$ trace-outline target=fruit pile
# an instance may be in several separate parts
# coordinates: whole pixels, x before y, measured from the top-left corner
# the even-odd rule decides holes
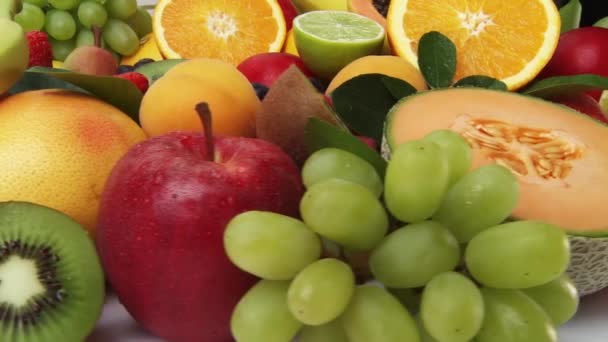
[[[94,30],[95,26],[101,30],[103,39],[101,46],[111,53],[118,61],[123,56],[129,56],[138,51],[140,39],[152,31],[152,19],[146,9],[138,5],[136,0],[109,0],[105,1],[87,0],[26,0],[23,4],[23,9],[15,15],[14,20],[21,25],[24,31],[43,31],[49,35],[52,47],[53,60],[62,61],[77,47],[95,45]]]
[[[334,148],[324,148],[312,154],[302,167],[302,178],[307,189],[300,203],[301,220],[270,212],[250,211],[238,215],[228,223],[224,236],[224,246],[231,261],[241,269],[262,279],[244,295],[234,310],[231,322],[232,333],[238,341],[288,341],[301,332],[300,341],[418,341],[420,334],[427,334],[437,341],[497,341],[516,331],[519,341],[551,341],[556,333],[554,328],[568,321],[575,314],[578,304],[577,292],[565,272],[569,262],[569,247],[566,235],[561,228],[538,221],[505,222],[518,202],[519,189],[517,178],[506,168],[499,165],[486,165],[469,172],[473,153],[466,140],[451,130],[436,130],[422,139],[401,144],[394,152],[384,175],[379,175],[371,164],[349,152]],[[371,278],[383,285],[367,284]],[[369,256],[369,263],[360,263]]]
[[[550,0],[520,2],[451,0],[449,8],[423,0],[158,0],[152,15],[132,0],[0,0],[0,341],[81,341],[107,334],[96,329],[106,298],[116,298],[137,324],[152,335],[170,341],[353,341],[370,342],[466,341],[555,342],[558,328],[575,316],[580,297],[608,288],[608,212],[601,208],[608,200],[608,86],[606,18],[589,27],[580,27],[581,2],[570,0],[559,8]]]

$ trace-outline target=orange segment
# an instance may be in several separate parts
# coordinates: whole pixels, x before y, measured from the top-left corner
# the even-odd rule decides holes
[[[512,90],[519,88],[534,78],[547,63],[555,50],[559,38],[561,22],[558,9],[552,0],[445,0],[439,1],[417,0],[392,0],[387,17],[388,34],[394,52],[417,66],[417,42],[424,33],[431,31],[438,31],[450,38],[457,47],[457,61],[456,80],[471,75],[486,75],[502,80]]]
[[[155,7],[153,21],[153,27],[154,35],[161,53],[167,58],[193,58],[202,57],[217,58],[236,65],[246,58],[255,54],[267,52],[277,52],[281,50],[286,34],[285,20],[277,0],[240,0],[236,1],[218,0],[160,0]]]

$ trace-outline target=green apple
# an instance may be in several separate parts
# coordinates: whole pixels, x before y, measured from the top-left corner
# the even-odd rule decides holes
[[[2,32],[2,38],[0,41],[0,95],[7,91],[21,76],[24,71],[27,67],[29,58],[29,50],[27,40],[24,32],[20,25],[13,21],[14,14],[20,10],[21,1],[0,1],[0,32]]]

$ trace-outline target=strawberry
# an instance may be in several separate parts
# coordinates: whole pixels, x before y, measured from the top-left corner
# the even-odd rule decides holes
[[[37,66],[48,67],[52,67],[52,62],[53,60],[51,44],[49,40],[48,36],[45,32],[39,31],[29,31],[26,35],[29,45],[29,60],[28,67]]]
[[[130,81],[137,86],[138,89],[144,94],[147,90],[149,85],[147,77],[140,73],[136,72],[125,72],[127,73],[123,73],[114,75],[114,77],[117,77],[126,79]]]

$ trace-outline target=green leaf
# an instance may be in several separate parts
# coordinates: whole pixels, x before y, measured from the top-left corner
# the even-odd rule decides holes
[[[384,179],[385,171],[388,163],[382,158],[378,152],[372,149],[349,132],[344,131],[322,120],[316,118],[312,118],[308,120],[305,130],[307,147],[310,153],[312,153],[323,148],[330,147],[338,148],[352,153],[369,162],[376,170],[381,178]]]
[[[419,68],[428,85],[432,88],[442,88],[449,87],[452,83],[456,71],[457,55],[456,47],[448,37],[437,31],[431,31],[426,33],[420,38],[418,46],[418,62]]]
[[[14,84],[8,92],[10,95],[32,90],[51,89],[63,89],[89,94],[89,92],[68,82],[62,80],[52,76],[41,73],[33,72],[25,72],[17,83]]]
[[[138,123],[139,108],[143,95],[139,89],[131,82],[121,78],[109,76],[99,76],[77,73],[60,69],[40,67],[35,67],[27,70],[21,80],[11,89],[11,93],[40,89],[67,89],[87,93],[96,97],[105,102],[111,104],[125,113]]]
[[[592,74],[579,74],[581,75],[565,76],[556,76],[543,79],[534,83],[519,91],[521,93],[545,98],[557,95],[589,91],[591,90],[608,89],[608,78]]]
[[[381,80],[385,87],[391,94],[396,101],[402,98],[413,94],[417,92],[417,89],[409,83],[403,80],[385,75],[382,75]]]
[[[501,81],[491,77],[482,75],[474,75],[472,76],[465,77],[453,84],[453,87],[474,87],[490,89],[501,90],[509,90],[505,83]]]
[[[560,8],[559,11],[561,19],[561,33],[574,29],[578,28],[580,26],[582,11],[582,6],[579,0],[571,0]]]
[[[392,77],[381,74],[373,73],[375,74],[364,74],[356,76],[346,81],[332,91],[331,96],[334,109],[341,120],[347,126],[358,134],[372,138],[377,141],[381,140],[383,132],[384,121],[389,110],[400,98],[410,95],[416,92],[415,88],[405,81]]]
[[[592,26],[606,28],[608,28],[608,16],[604,16],[606,17],[601,18],[595,22]]]

